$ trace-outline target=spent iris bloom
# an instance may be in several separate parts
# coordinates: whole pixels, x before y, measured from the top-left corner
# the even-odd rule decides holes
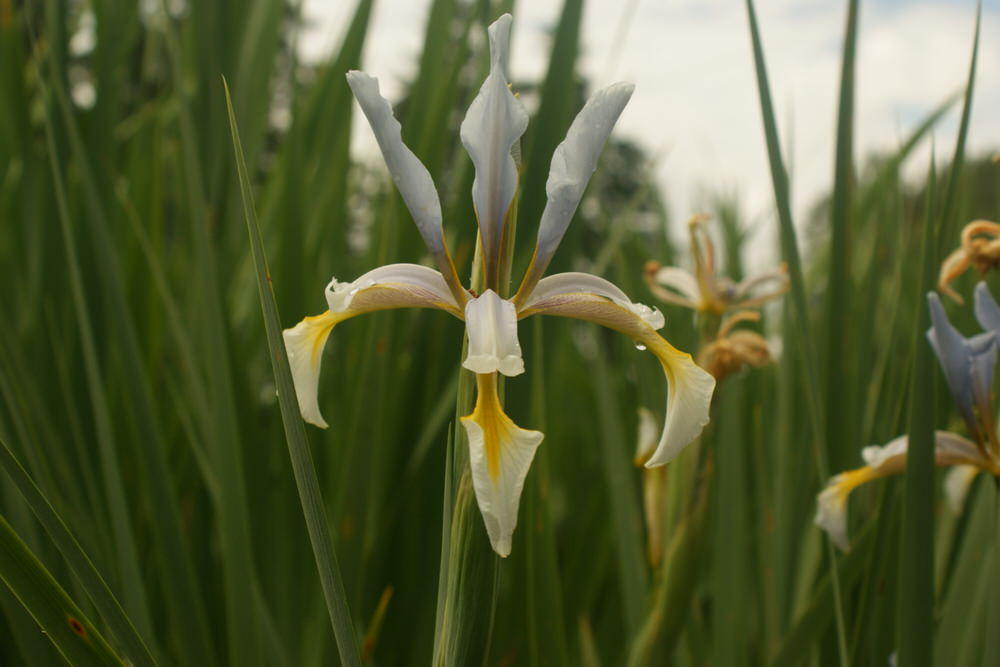
[[[765,338],[756,332],[745,329],[733,329],[738,324],[744,322],[756,322],[760,320],[760,315],[757,311],[744,310],[735,313],[726,319],[720,327],[715,340],[698,352],[698,364],[720,381],[748,366],[758,368],[768,365],[772,360],[770,348]]]
[[[962,297],[950,287],[950,283],[956,279],[970,267],[975,267],[982,279],[992,269],[1000,269],[1000,224],[985,220],[976,220],[969,223],[963,228],[960,247],[950,254],[941,265],[938,282],[938,289],[959,303],[963,302]]]
[[[1000,310],[984,283],[978,283],[975,292],[975,312],[977,320],[987,332],[966,338],[949,322],[937,293],[927,294],[932,325],[926,334],[944,373],[947,384],[972,439],[945,431],[936,431],[934,445],[935,463],[939,466],[955,466],[945,478],[945,494],[953,509],[959,509],[971,483],[980,471],[1000,477],[1000,451],[992,409],[992,385],[1000,336]],[[894,439],[884,446],[868,446],[862,451],[863,467],[841,473],[833,477],[818,497],[818,510],[814,522],[828,532],[833,542],[846,551],[848,546],[847,523],[847,500],[850,493],[859,486],[873,480],[903,472],[906,466],[909,439],[904,435]]]
[[[504,412],[498,393],[498,375],[517,376],[525,371],[518,336],[518,321],[533,315],[552,315],[594,322],[623,333],[654,354],[662,366],[667,382],[666,423],[647,465],[664,465],[700,434],[707,420],[715,380],[656,332],[665,323],[660,312],[632,301],[617,286],[595,275],[572,272],[542,277],[576,210],[606,140],[634,87],[620,82],[596,93],[575,118],[564,141],[555,149],[546,186],[547,202],[540,219],[534,256],[514,296],[502,298],[501,267],[511,251],[512,211],[519,175],[512,153],[528,122],[527,113],[509,89],[502,67],[507,51],[511,17],[505,14],[489,27],[490,71],[461,124],[460,138],[476,169],[472,195],[478,226],[485,289],[478,295],[462,286],[444,238],[440,201],[428,170],[401,140],[401,129],[389,104],[380,94],[377,80],[359,71],[348,72],[347,81],[370,124],[390,174],[417,227],[438,270],[415,264],[394,264],[378,267],[351,282],[332,280],[325,290],[328,310],[284,332],[301,414],[306,421],[321,427],[327,426],[319,410],[317,390],[323,348],[334,326],[348,319],[372,311],[407,307],[440,309],[465,322],[469,350],[462,366],[476,374],[477,396],[473,412],[461,420],[468,437],[473,487],[493,549],[501,556],[509,555],[524,479],[544,434],[517,426]]]
[[[726,277],[716,275],[716,266],[714,245],[705,227],[710,218],[700,214],[692,217],[688,223],[694,267],[694,274],[678,267],[665,267],[654,261],[647,262],[645,269],[645,278],[650,291],[662,301],[704,312],[720,315],[731,310],[759,307],[777,298],[786,292],[789,286],[786,266],[783,264],[774,269],[762,272],[737,283]]]

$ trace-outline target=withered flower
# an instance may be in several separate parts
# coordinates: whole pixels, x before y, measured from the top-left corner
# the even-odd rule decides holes
[[[988,271],[1000,269],[1000,224],[984,220],[976,220],[969,223],[963,228],[960,247],[950,254],[942,264],[938,281],[938,289],[960,304],[965,300],[949,286],[956,279],[971,266],[976,268],[981,278],[985,278]]]
[[[789,286],[786,265],[782,264],[775,268],[750,277],[738,283],[724,276],[717,276],[714,245],[705,227],[710,218],[702,213],[692,217],[688,223],[694,267],[694,274],[678,267],[665,267],[655,261],[646,262],[645,278],[651,292],[663,301],[690,308],[702,312],[709,312],[719,315],[732,310],[759,307],[785,293]],[[769,285],[769,290],[760,288]]]
[[[727,319],[720,328],[716,339],[701,350],[697,362],[719,381],[747,366],[757,368],[762,367],[771,362],[772,358],[767,341],[758,333],[745,329],[733,331],[733,327],[741,322],[760,321],[760,314],[755,311],[739,311]]]

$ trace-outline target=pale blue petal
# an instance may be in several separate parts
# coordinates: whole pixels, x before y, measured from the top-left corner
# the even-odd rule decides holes
[[[926,334],[939,360],[950,390],[962,415],[973,434],[978,432],[973,409],[975,404],[987,405],[996,361],[997,349],[997,334],[989,332],[967,339],[952,326],[945,313],[937,293],[928,293],[928,301],[932,325]]]
[[[990,405],[990,394],[992,387],[997,356],[997,334],[993,332],[987,332],[975,336],[969,339],[971,372],[973,384],[973,393],[978,405],[986,407]]]
[[[1000,309],[989,291],[985,282],[981,282],[976,285],[974,296],[974,303],[976,319],[983,328],[987,331],[996,332],[1000,333]]]

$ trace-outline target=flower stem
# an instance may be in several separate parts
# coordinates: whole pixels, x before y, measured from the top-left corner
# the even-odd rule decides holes
[[[433,663],[437,666],[481,664],[488,655],[496,601],[497,581],[499,573],[498,558],[492,550],[476,502],[471,476],[467,435],[464,428],[454,428],[449,443],[444,486],[444,513],[439,580]],[[459,418],[473,412],[475,375],[461,368],[456,399],[455,424],[459,424]],[[476,248],[471,274],[471,289],[480,294],[483,283],[481,241]],[[462,351],[462,359],[467,354],[468,342],[467,338]]]

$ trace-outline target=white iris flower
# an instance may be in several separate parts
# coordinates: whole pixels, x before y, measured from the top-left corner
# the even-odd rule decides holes
[[[982,281],[975,289],[975,315],[986,332],[966,338],[949,321],[936,293],[927,294],[932,326],[926,335],[939,361],[947,383],[972,439],[945,431],[935,432],[934,454],[936,466],[952,466],[945,479],[944,490],[949,504],[956,512],[960,510],[972,481],[981,471],[1000,477],[1000,443],[993,414],[992,387],[1000,335],[1000,309]],[[861,450],[865,466],[834,475],[818,496],[818,508],[814,522],[829,534],[834,543],[843,550],[848,550],[847,509],[848,497],[855,488],[868,482],[905,471],[908,453],[908,436],[902,435],[883,446],[872,445]]]
[[[497,390],[497,373],[512,377],[525,371],[517,332],[518,320],[542,313],[591,321],[624,333],[658,357],[668,384],[665,426],[647,466],[665,464],[700,433],[707,422],[715,380],[655,332],[665,323],[659,312],[630,300],[619,288],[600,277],[579,272],[542,277],[579,203],[605,142],[634,88],[622,82],[599,91],[582,109],[554,154],[546,187],[548,200],[540,221],[535,254],[516,294],[510,300],[500,297],[500,268],[511,243],[505,227],[518,184],[518,171],[511,152],[528,125],[527,113],[509,89],[502,68],[508,44],[511,16],[506,14],[489,27],[491,69],[461,126],[461,139],[475,166],[473,197],[479,229],[486,289],[478,297],[462,286],[444,239],[440,201],[429,172],[401,140],[400,127],[388,102],[380,95],[377,80],[357,70],[347,73],[348,82],[372,128],[389,171],[439,270],[412,264],[393,264],[374,269],[349,284],[333,280],[326,289],[327,312],[304,320],[284,333],[301,413],[306,422],[327,427],[318,407],[317,388],[323,347],[332,329],[340,322],[364,313],[395,308],[437,308],[465,321],[469,347],[463,366],[477,375],[477,398],[473,413],[461,419],[468,436],[474,491],[494,550],[501,556],[509,555],[523,483],[543,433],[518,427],[504,412]]]

